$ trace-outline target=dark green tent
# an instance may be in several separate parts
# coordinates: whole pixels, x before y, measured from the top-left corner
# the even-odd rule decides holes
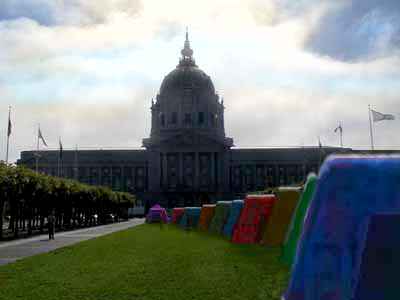
[[[283,248],[281,259],[282,261],[290,266],[292,265],[294,260],[297,249],[298,242],[300,238],[302,231],[305,217],[313,196],[317,182],[317,176],[313,173],[308,176],[304,189],[292,218],[290,226],[284,243]]]
[[[209,226],[209,231],[210,233],[214,233],[221,234],[224,226],[228,218],[229,213],[232,202],[230,201],[220,201],[218,202],[217,202],[214,215]]]

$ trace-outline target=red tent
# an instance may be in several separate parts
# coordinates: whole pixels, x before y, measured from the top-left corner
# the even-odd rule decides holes
[[[173,208],[172,219],[171,223],[172,222],[174,224],[178,224],[180,220],[181,216],[182,217],[184,213],[184,208]]]
[[[275,195],[248,195],[245,200],[244,206],[241,215],[237,224],[236,224],[232,240],[232,242],[237,243],[248,243],[252,244],[257,243],[260,241],[263,228],[271,213],[272,208],[276,200]]]

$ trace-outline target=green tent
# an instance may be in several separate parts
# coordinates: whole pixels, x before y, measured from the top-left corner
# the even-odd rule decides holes
[[[208,229],[210,233],[214,233],[221,234],[224,226],[228,218],[230,209],[232,202],[230,201],[218,201],[216,205],[214,216],[212,219]]]
[[[283,248],[281,259],[282,261],[290,266],[293,264],[296,252],[299,239],[300,239],[307,210],[310,204],[316,187],[317,181],[317,176],[313,173],[308,176],[304,189],[292,218],[288,232],[284,243]]]

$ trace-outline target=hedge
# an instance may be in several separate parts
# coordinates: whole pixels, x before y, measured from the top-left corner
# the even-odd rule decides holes
[[[3,217],[6,212],[10,216],[9,229],[16,238],[20,230],[27,230],[28,235],[32,235],[32,230],[37,229],[43,232],[47,216],[53,211],[56,219],[56,229],[67,229],[79,226],[89,226],[97,224],[105,224],[112,214],[119,218],[127,218],[127,208],[132,206],[135,201],[134,196],[128,193],[114,192],[107,187],[86,185],[76,181],[40,174],[21,166],[10,166],[0,163],[0,240],[2,237]]]

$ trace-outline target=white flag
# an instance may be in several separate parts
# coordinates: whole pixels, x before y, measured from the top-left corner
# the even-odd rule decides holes
[[[334,129],[335,134],[339,129],[340,132],[344,131],[343,130],[341,125],[340,125]]]
[[[38,137],[38,138],[42,140],[43,144],[47,147],[47,144],[42,134],[40,127],[39,126]]]
[[[372,114],[373,118],[373,121],[376,122],[384,120],[393,120],[395,119],[394,115],[390,114],[384,114],[371,109]]]

